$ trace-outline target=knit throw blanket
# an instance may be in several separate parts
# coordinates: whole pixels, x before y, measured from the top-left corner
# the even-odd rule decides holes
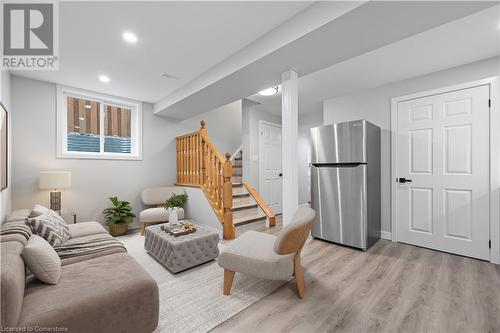
[[[28,241],[32,234],[30,227],[24,224],[18,223],[5,223],[0,229],[0,239],[4,237],[1,236],[14,235],[19,235],[23,237]]]
[[[125,246],[119,241],[113,238],[108,237],[104,237],[96,238],[92,240],[85,240],[80,243],[76,242],[72,242],[71,244],[63,244],[53,247],[61,259],[69,258],[98,253],[114,249],[119,249],[124,252],[127,252]]]

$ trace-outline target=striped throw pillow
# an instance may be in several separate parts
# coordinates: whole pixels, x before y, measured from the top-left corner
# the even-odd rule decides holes
[[[28,223],[32,229],[33,233],[43,238],[52,246],[56,246],[60,245],[66,241],[71,238],[69,228],[65,222],[57,213],[52,210],[48,210],[46,213],[36,217],[27,219]]]

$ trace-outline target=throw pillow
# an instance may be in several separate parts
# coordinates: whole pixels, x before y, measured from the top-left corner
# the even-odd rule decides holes
[[[22,254],[25,264],[34,275],[39,280],[48,284],[57,284],[61,275],[61,261],[55,250],[51,247],[47,241],[36,235],[32,235],[23,250]]]
[[[54,247],[59,245],[71,238],[71,235],[68,227],[65,221],[55,212],[49,209],[45,214],[38,216],[34,218],[28,218],[28,223],[32,229],[33,233],[45,239],[48,243]]]
[[[41,205],[37,204],[33,207],[29,216],[30,217],[32,218],[35,217],[42,215],[48,212],[49,210],[49,209]]]

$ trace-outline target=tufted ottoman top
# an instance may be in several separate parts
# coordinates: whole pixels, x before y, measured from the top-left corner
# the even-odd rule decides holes
[[[200,225],[195,225],[196,232],[186,235],[175,237],[161,230],[162,224],[146,227],[145,234],[145,248],[149,254],[161,263],[170,271],[176,273],[212,260],[218,257],[219,253],[218,245],[219,235],[215,232]]]

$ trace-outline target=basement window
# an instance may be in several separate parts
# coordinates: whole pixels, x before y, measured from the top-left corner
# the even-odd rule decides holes
[[[111,97],[65,87],[58,87],[57,130],[57,158],[93,159],[115,159],[142,160],[142,113],[141,104],[130,100]]]

